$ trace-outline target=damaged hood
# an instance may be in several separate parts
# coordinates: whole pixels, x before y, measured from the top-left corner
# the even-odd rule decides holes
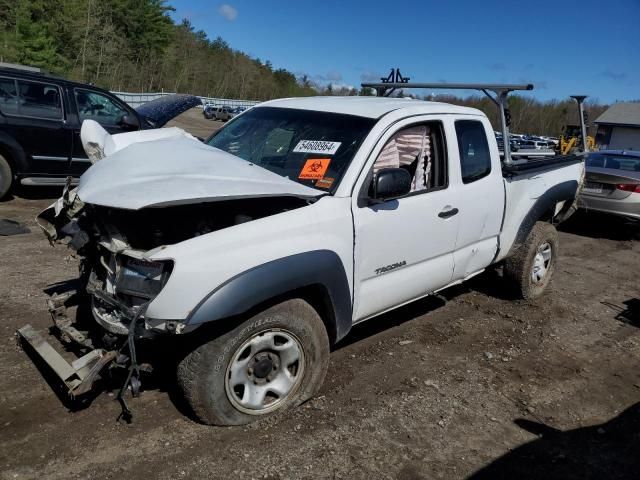
[[[202,101],[197,97],[193,95],[181,94],[174,94],[164,96],[143,104],[135,108],[138,113],[144,117],[153,128],[159,128],[163,126],[168,122],[182,113],[194,107],[202,105]]]
[[[82,202],[109,207],[136,210],[148,207],[157,207],[255,197],[292,196],[307,198],[317,197],[327,193],[297,183],[237,157],[186,137],[174,137],[161,140],[131,144],[96,163],[81,176],[77,193]]]

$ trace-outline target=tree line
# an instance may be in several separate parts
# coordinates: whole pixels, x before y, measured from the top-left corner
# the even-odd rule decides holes
[[[187,19],[177,23],[168,14],[175,9],[163,0],[0,0],[0,61],[36,66],[81,82],[90,83],[115,91],[147,92],[164,90],[212,97],[263,100],[284,97],[318,95],[372,95],[369,90],[315,84],[306,74],[298,78],[285,68],[274,68],[269,61],[261,61],[233,48],[219,36],[211,41],[203,31],[196,30]],[[565,124],[578,124],[577,108],[572,100],[542,102],[525,96],[514,95],[508,100],[512,119],[511,131],[559,136]],[[430,99],[478,108],[486,113],[497,131],[499,125],[496,107],[488,98],[478,96],[462,97],[439,95]],[[586,108],[590,123],[606,109],[606,105],[591,101]]]
[[[203,31],[196,30],[187,19],[176,24],[168,14],[175,9],[162,0],[0,0],[0,61],[36,66],[81,82],[90,83],[112,90],[143,92],[163,90],[215,97],[263,100],[280,97],[317,94],[311,85],[304,85],[287,69],[275,69],[269,61],[263,62],[231,47],[220,37],[211,41]]]
[[[508,97],[508,106],[511,118],[510,131],[514,133],[553,136],[560,137],[566,125],[580,125],[577,102],[570,98],[563,100],[551,100],[543,102],[527,96],[515,94]],[[463,98],[449,95],[438,95],[428,98],[437,101],[475,108],[482,111],[487,115],[496,131],[500,131],[500,122],[498,108],[487,96],[471,96]],[[589,126],[589,134],[595,136],[594,120],[609,107],[596,101],[587,100],[584,106],[587,126]]]

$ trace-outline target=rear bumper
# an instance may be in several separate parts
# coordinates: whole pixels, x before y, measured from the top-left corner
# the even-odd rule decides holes
[[[582,194],[580,198],[578,206],[583,209],[601,212],[625,217],[640,220],[640,195],[633,194],[623,199],[610,199]],[[635,198],[637,195],[638,199]]]

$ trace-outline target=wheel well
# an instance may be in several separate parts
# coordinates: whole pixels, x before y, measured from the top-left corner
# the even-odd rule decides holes
[[[335,314],[331,299],[328,290],[323,285],[315,284],[295,290],[291,292],[292,296],[288,298],[300,298],[308,302],[314,308],[321,318],[326,328],[331,346],[336,342],[337,336],[336,321]]]
[[[335,314],[331,299],[328,290],[322,284],[313,284],[307,286],[292,290],[269,299],[255,306],[245,313],[245,317],[250,317],[270,307],[288,300],[298,298],[308,302],[321,318],[326,328],[330,343],[333,345],[337,339],[337,331]]]
[[[314,284],[286,292],[268,299],[255,305],[243,313],[223,318],[217,321],[207,322],[200,325],[194,332],[199,332],[198,337],[198,343],[203,343],[213,336],[218,336],[232,329],[244,320],[248,319],[269,308],[285,301],[297,298],[305,301],[311,305],[321,318],[326,329],[330,344],[335,344],[337,340],[337,326],[334,309],[332,303],[328,290],[322,284]]]
[[[539,221],[547,222],[549,223],[553,223],[553,219],[555,212],[556,206],[555,202],[552,207],[543,212],[538,220]]]

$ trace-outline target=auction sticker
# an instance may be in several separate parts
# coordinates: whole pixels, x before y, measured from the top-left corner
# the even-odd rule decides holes
[[[293,150],[294,153],[312,153],[321,154],[334,155],[340,146],[342,142],[336,142],[316,140],[300,140],[296,146]]]
[[[331,159],[325,158],[321,159],[308,159],[302,169],[298,178],[300,179],[315,180],[319,180],[323,178],[329,166]]]
[[[316,182],[315,186],[316,188],[320,188],[329,189],[332,185],[334,183],[335,179],[330,177],[324,177]]]

